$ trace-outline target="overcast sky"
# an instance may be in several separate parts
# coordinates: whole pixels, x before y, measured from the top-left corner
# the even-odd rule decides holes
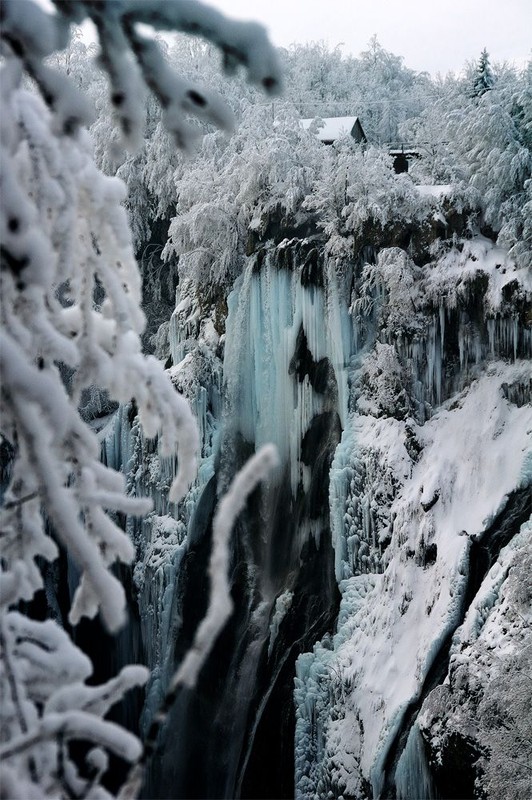
[[[345,51],[357,56],[365,48],[373,33],[385,49],[404,57],[406,66],[419,71],[438,72],[459,71],[467,60],[476,59],[485,46],[493,61],[510,61],[522,66],[530,55],[532,47],[532,0],[446,0],[439,2],[428,0],[325,0],[220,0],[209,0],[211,4],[228,15],[243,19],[253,18],[266,26],[275,45],[286,46],[294,42],[324,41],[333,47],[343,42]]]

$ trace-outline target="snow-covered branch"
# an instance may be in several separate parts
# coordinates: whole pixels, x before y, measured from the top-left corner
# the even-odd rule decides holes
[[[55,621],[37,622],[19,613],[20,601],[30,601],[44,584],[40,566],[56,559],[62,547],[80,575],[68,616],[70,624],[98,615],[112,633],[125,623],[126,593],[110,567],[117,562],[132,563],[134,546],[113,515],[144,516],[152,503],[128,493],[124,476],[101,463],[99,437],[78,411],[83,394],[97,387],[114,403],[134,402],[146,438],[156,439],[162,456],[177,456],[177,474],[168,494],[171,502],[179,503],[195,477],[199,430],[187,402],[175,390],[160,361],[143,355],[140,338],[146,324],[141,304],[141,284],[125,209],[125,187],[119,179],[103,175],[94,163],[91,143],[85,129],[94,114],[71,80],[42,60],[68,46],[71,25],[90,18],[97,28],[101,49],[99,61],[111,81],[111,99],[127,146],[137,146],[143,138],[143,92],[147,86],[164,108],[167,124],[181,148],[189,147],[196,129],[184,119],[190,114],[229,129],[232,123],[226,107],[215,95],[198,90],[173,74],[164,61],[158,43],[139,30],[139,22],[157,29],[187,31],[215,42],[224,54],[226,71],[241,63],[247,70],[249,79],[272,93],[281,83],[276,58],[260,26],[232,22],[196,2],[55,0],[56,14],[48,14],[32,1],[6,0],[2,6],[0,45],[4,63],[1,71],[0,166],[2,187],[0,301],[1,434],[9,460],[0,466],[9,479],[1,489],[0,694],[3,700],[0,754],[4,762],[2,797],[110,797],[100,781],[107,768],[107,750],[132,763],[140,757],[142,747],[133,735],[102,717],[130,689],[147,681],[144,667],[129,667],[101,687],[85,685],[93,666]],[[75,739],[95,743],[82,770],[67,745]],[[212,625],[202,633],[202,648],[219,629]],[[22,78],[29,77],[39,91],[32,93],[22,89]]]
[[[228,577],[229,557],[229,537],[236,519],[243,509],[250,494],[278,463],[277,449],[272,445],[265,445],[253,456],[235,476],[227,492],[221,500],[213,521],[213,543],[211,557],[208,571],[211,584],[211,590],[208,610],[197,631],[192,645],[173,679],[170,691],[175,691],[179,686],[194,687],[198,674],[216,639],[230,615],[233,608]]]
[[[224,70],[231,75],[239,65],[245,67],[250,82],[260,86],[270,94],[277,94],[281,87],[281,73],[276,53],[270,46],[264,28],[256,23],[232,21],[216,10],[193,0],[111,0],[95,3],[90,0],[54,0],[57,15],[48,15],[34,4],[5,0],[2,34],[3,47],[21,59],[27,72],[35,81],[46,103],[53,111],[61,130],[66,134],[90,122],[90,107],[64,77],[42,63],[41,59],[66,46],[70,24],[90,19],[96,27],[101,48],[99,63],[109,77],[112,101],[126,146],[135,149],[142,141],[144,114],[139,99],[145,85],[153,92],[165,110],[165,123],[180,148],[189,149],[197,137],[197,128],[186,120],[188,114],[228,130],[234,125],[230,108],[215,94],[181,79],[169,68],[156,41],[140,33],[138,24],[149,25],[153,30],[179,31],[200,37],[215,44],[222,53]]]

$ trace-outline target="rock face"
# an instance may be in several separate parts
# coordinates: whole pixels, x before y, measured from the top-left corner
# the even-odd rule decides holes
[[[409,230],[369,230],[338,255],[332,252],[314,219],[267,220],[248,237],[242,272],[233,285],[211,292],[208,302],[183,282],[165,342],[160,336],[158,356],[167,358],[176,386],[189,397],[200,423],[203,447],[198,479],[177,515],[164,498],[175,465],[160,462],[137,428],[134,410],[120,409],[105,445],[106,458],[127,470],[132,488],[152,495],[156,510],[141,528],[130,530],[139,550],[134,579],[146,659],[153,672],[142,716],[147,727],[205,609],[212,518],[217,499],[246,457],[266,441],[277,444],[282,466],[252,497],[233,536],[231,580],[236,609],[202,672],[196,691],[178,697],[143,792],[146,798],[408,798],[505,796],[490,765],[512,753],[511,734],[500,744],[493,735],[493,718],[511,726],[504,714],[524,716],[521,700],[531,599],[516,581],[530,552],[529,536],[532,416],[530,386],[532,277],[483,236],[466,239],[444,223],[446,211],[456,224],[454,210],[441,207],[435,224]],[[493,688],[508,671],[515,710],[499,696],[497,710],[490,705]]]
[[[296,797],[398,797],[402,798],[471,797],[483,787],[482,760],[496,743],[471,725],[453,726],[451,705],[437,700],[448,687],[464,626],[479,601],[481,586],[505,546],[527,538],[519,532],[530,516],[530,393],[522,403],[521,392],[528,393],[530,332],[517,310],[509,320],[498,268],[490,266],[504,257],[484,241],[464,243],[462,252],[419,271],[402,250],[381,251],[376,264],[365,268],[354,306],[366,343],[360,368],[353,377],[354,410],[334,459],[331,474],[337,575],[342,596],[337,634],[297,661],[297,689]],[[472,709],[480,700],[479,693],[468,700]],[[516,626],[516,653],[523,646]],[[466,660],[475,675],[475,662]]]

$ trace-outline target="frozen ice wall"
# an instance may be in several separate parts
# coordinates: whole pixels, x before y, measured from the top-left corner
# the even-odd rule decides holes
[[[215,311],[202,308],[203,299],[181,285],[169,330],[172,376],[178,388],[188,396],[198,417],[203,442],[198,481],[179,512],[164,505],[164,471],[151,470],[148,443],[142,443],[137,469],[157,505],[137,569],[142,617],[148,619],[144,630],[158,643],[144,717],[146,725],[168,678],[171,664],[179,658],[200,615],[205,589],[205,560],[208,551],[212,513],[216,498],[249,453],[269,441],[279,449],[281,465],[250,505],[234,532],[231,578],[237,610],[203,674],[197,694],[179,699],[168,724],[166,749],[151,772],[146,790],[152,797],[171,789],[178,796],[246,796],[272,781],[271,796],[278,795],[280,782],[293,785],[293,677],[295,656],[332,627],[337,607],[327,498],[329,467],[347,415],[348,379],[353,343],[346,293],[339,288],[336,270],[325,266],[322,253],[311,280],[307,267],[309,252],[318,257],[314,242],[296,239],[268,245],[248,260],[227,299],[227,317],[221,330]],[[271,725],[281,728],[278,756],[274,754]],[[266,769],[265,751],[280,764],[277,775]],[[201,772],[195,767],[199,760],[210,766]],[[210,698],[207,706],[202,691]]]
[[[299,484],[308,484],[308,472],[301,458],[302,442],[312,420],[326,410],[337,410],[343,428],[347,415],[347,375],[352,352],[352,336],[350,320],[344,299],[339,295],[334,270],[327,271],[326,287],[302,284],[301,265],[287,268],[279,268],[279,254],[292,246],[286,240],[266,255],[259,270],[255,259],[250,259],[245,270],[230,295],[224,365],[226,392],[226,425],[236,426],[244,438],[258,447],[267,442],[272,442],[277,446],[282,464],[289,466],[291,488],[295,496]]]
[[[217,421],[214,414],[219,408],[219,379],[215,372],[222,366],[211,353],[209,371],[205,369],[206,387],[197,378],[197,364],[190,358],[179,368],[170,371],[178,388],[186,394],[200,428],[202,447],[201,459],[196,481],[179,507],[168,502],[168,492],[176,472],[177,461],[159,456],[156,440],[145,439],[139,424],[134,406],[120,407],[102,434],[102,450],[104,462],[127,474],[128,491],[132,494],[151,497],[154,509],[145,519],[129,518],[124,522],[136,547],[137,554],[133,575],[133,593],[138,606],[143,656],[151,671],[141,725],[145,731],[155,711],[159,708],[171,676],[175,668],[173,648],[180,610],[176,597],[181,562],[186,552],[186,540],[194,531],[197,502],[214,475],[214,461],[217,450]]]

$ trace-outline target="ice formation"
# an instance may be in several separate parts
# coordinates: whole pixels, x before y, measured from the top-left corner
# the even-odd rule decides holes
[[[271,441],[277,446],[282,462],[290,465],[290,480],[293,493],[305,478],[304,466],[301,461],[301,443],[313,418],[324,411],[331,400],[325,391],[317,391],[308,374],[301,374],[297,353],[304,340],[310,359],[326,373],[327,363],[331,366],[336,380],[334,401],[343,425],[347,415],[347,368],[352,351],[350,324],[346,308],[342,306],[335,283],[331,282],[326,291],[319,287],[302,285],[299,270],[279,269],[275,259],[267,255],[259,272],[252,258],[228,299],[229,310],[224,364],[228,418],[235,416],[240,432],[246,440],[260,445]],[[276,257],[291,243],[283,242],[277,248]],[[334,391],[327,385],[327,374],[323,374],[323,389]]]
[[[235,532],[232,589],[241,603],[224,636],[233,637],[234,654],[225,654],[226,685],[210,698],[214,706],[206,717],[197,699],[179,701],[169,725],[183,728],[151,777],[150,789],[171,785],[184,794],[191,791],[192,769],[201,748],[211,767],[199,780],[205,794],[218,784],[226,797],[241,796],[257,774],[274,704],[286,704],[287,658],[295,659],[295,720],[294,761],[297,800],[331,797],[437,797],[437,780],[427,752],[427,735],[420,712],[446,675],[454,635],[470,622],[466,613],[477,590],[478,554],[509,497],[527,487],[532,415],[528,399],[532,340],[525,313],[532,288],[529,272],[516,268],[505,253],[480,236],[443,249],[430,266],[420,269],[403,249],[385,248],[353,277],[338,269],[335,259],[322,253],[318,272],[309,280],[309,252],[322,246],[312,238],[279,240],[248,256],[227,298],[227,316],[222,327],[215,310],[205,311],[193,288],[182,282],[169,328],[172,379],[192,404],[203,441],[197,480],[177,512],[166,496],[176,465],[162,460],[139,432],[132,409],[121,409],[105,441],[106,459],[128,473],[131,491],[148,491],[154,501],[154,513],[132,533],[139,552],[135,574],[144,637],[153,643],[149,659],[152,674],[143,716],[147,726],[170,680],[176,650],[190,614],[190,581],[198,580],[191,558],[208,542],[215,499],[248,453],[271,441],[279,451],[280,463]],[[341,599],[337,618],[333,589],[317,589],[329,602],[329,612],[311,616],[314,588],[333,576]],[[214,754],[223,735],[222,773]]]

